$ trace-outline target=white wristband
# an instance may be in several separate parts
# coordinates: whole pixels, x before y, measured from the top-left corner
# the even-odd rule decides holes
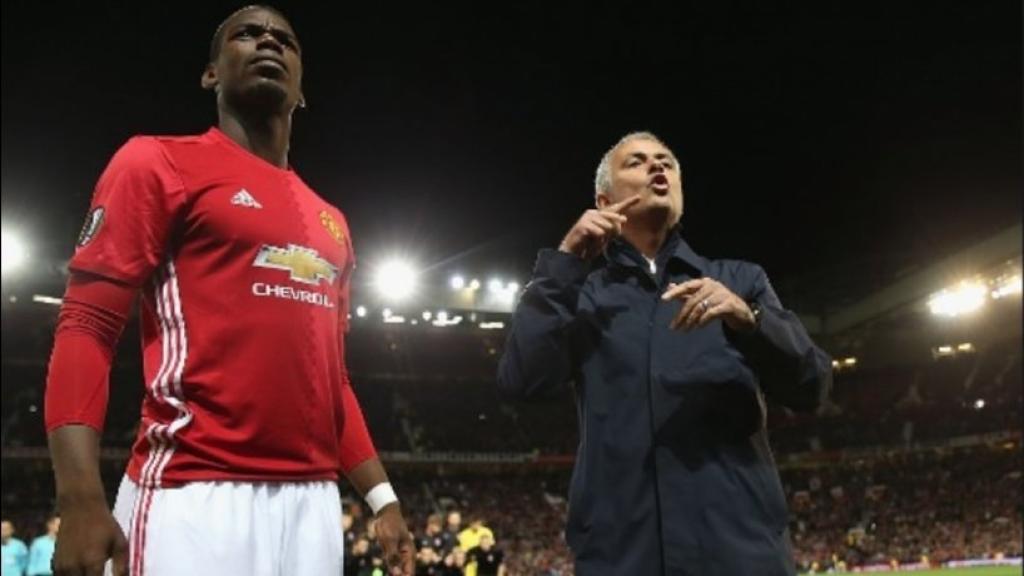
[[[390,483],[384,482],[378,484],[368,491],[364,498],[366,502],[371,508],[373,515],[377,515],[379,511],[387,505],[399,501]]]

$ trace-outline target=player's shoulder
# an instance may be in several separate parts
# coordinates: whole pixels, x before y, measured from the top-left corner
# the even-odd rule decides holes
[[[200,140],[201,136],[134,135],[121,145],[111,160],[108,170],[137,172],[142,171],[175,170],[171,152],[173,147],[193,145]]]

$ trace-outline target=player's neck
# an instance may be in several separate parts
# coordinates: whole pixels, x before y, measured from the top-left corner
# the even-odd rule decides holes
[[[291,126],[291,120],[290,115],[268,117],[258,121],[250,120],[222,110],[219,120],[219,129],[239,145],[255,155],[280,168],[287,168]]]

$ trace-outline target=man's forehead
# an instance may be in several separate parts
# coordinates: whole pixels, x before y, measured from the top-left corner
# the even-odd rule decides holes
[[[269,23],[274,28],[286,31],[294,36],[295,34],[289,22],[281,16],[271,11],[261,8],[254,8],[242,11],[233,16],[225,26],[227,28],[233,28],[246,25],[258,25],[262,26]]]

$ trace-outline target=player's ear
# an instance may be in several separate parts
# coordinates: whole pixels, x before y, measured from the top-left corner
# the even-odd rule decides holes
[[[595,204],[598,209],[603,209],[612,203],[605,192],[597,191],[595,195]]]
[[[201,77],[201,85],[203,89],[217,91],[219,83],[214,65],[211,61],[206,67]]]

